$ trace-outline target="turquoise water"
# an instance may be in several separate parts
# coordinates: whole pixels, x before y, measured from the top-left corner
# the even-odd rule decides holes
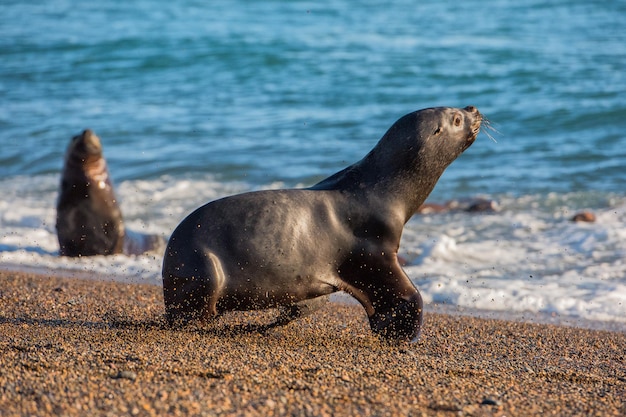
[[[622,2],[563,1],[559,2],[443,1],[422,5],[412,1],[374,2],[190,1],[111,1],[101,4],[55,0],[35,2],[3,2],[0,8],[0,178],[58,172],[66,143],[72,135],[89,126],[102,137],[115,180],[214,174],[225,180],[241,180],[256,185],[280,180],[289,185],[308,184],[362,157],[398,117],[416,109],[433,106],[477,106],[500,131],[495,144],[484,136],[450,168],[434,193],[442,199],[477,193],[511,192],[518,194],[552,191],[623,191],[626,160],[626,4]]]
[[[430,199],[435,202],[484,196],[498,202],[499,212],[476,215],[462,213],[416,216],[406,225],[399,254],[409,261],[406,271],[421,291],[427,305],[446,304],[468,309],[541,313],[624,323],[626,314],[626,92],[626,2],[620,1],[441,1],[425,3],[412,1],[242,1],[146,0],[94,2],[4,0],[0,5],[0,268],[67,273],[160,283],[161,255],[78,259],[59,258],[54,222],[60,168],[70,137],[89,127],[101,137],[127,227],[168,236],[187,213],[207,201],[249,189],[308,186],[363,157],[396,119],[413,110],[433,106],[478,107],[498,130],[495,143],[483,134],[443,175]],[[577,225],[567,220],[579,210],[594,210],[598,222]]]

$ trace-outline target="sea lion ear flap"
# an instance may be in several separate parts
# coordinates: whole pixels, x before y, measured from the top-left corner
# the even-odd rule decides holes
[[[454,126],[458,127],[462,124],[463,118],[461,114],[457,112],[457,113],[454,114],[453,118],[453,122]]]

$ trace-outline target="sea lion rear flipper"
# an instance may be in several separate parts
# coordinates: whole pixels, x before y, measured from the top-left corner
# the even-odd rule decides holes
[[[280,307],[280,313],[275,322],[269,325],[271,327],[275,327],[285,325],[296,319],[309,315],[322,307],[329,301],[329,296],[325,295],[316,298],[305,300],[286,306]]]

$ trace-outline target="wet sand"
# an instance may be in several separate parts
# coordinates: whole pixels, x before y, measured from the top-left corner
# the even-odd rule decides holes
[[[0,272],[0,416],[23,415],[231,415],[256,416],[285,415],[335,416],[344,415],[382,416],[461,415],[484,416],[563,415],[626,415],[626,333],[432,313],[427,313],[421,341],[413,344],[387,344],[372,334],[361,306],[332,303],[310,317],[263,333],[257,325],[271,321],[274,312],[227,314],[210,326],[174,330],[164,326],[161,287],[151,285],[127,284],[7,272]]]

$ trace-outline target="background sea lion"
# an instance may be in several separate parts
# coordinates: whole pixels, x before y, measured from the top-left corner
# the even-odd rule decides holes
[[[66,152],[57,207],[56,229],[59,242],[61,255],[70,257],[120,254],[139,254],[164,247],[166,241],[160,236],[143,234],[135,232],[129,233],[125,230],[121,211],[117,202],[102,150],[101,140],[90,130],[85,130],[83,133],[72,138]]]
[[[596,221],[596,217],[594,213],[589,211],[583,211],[576,214],[571,218],[570,217],[570,221],[577,222],[585,222],[592,223]]]
[[[433,214],[444,213],[452,211],[464,211],[470,213],[492,213],[500,210],[500,206],[496,201],[479,197],[475,198],[448,201],[443,204],[433,203],[424,203],[418,208],[417,213],[422,214]]]
[[[183,220],[173,233],[166,248],[162,273],[166,314],[171,323],[196,319],[207,320],[227,310],[241,310],[283,307],[276,324],[283,324],[316,308],[328,294],[343,290],[356,298],[365,308],[373,331],[389,338],[412,339],[418,336],[422,323],[423,302],[419,293],[399,264],[397,253],[404,225],[425,200],[448,165],[473,143],[479,131],[482,117],[475,107],[462,108],[431,108],[411,113],[398,120],[362,160],[307,189],[273,190],[246,193],[217,200],[200,207]]]

